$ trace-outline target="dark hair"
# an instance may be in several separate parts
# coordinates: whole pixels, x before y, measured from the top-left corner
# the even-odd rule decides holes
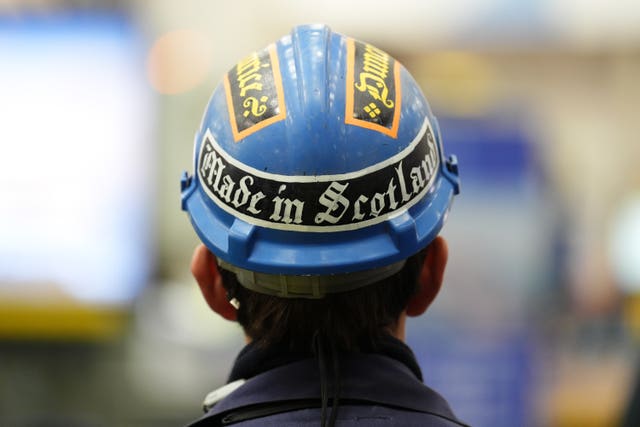
[[[314,335],[319,334],[332,342],[339,351],[365,351],[374,347],[377,340],[387,332],[388,328],[394,326],[400,314],[406,307],[411,296],[415,294],[423,256],[416,254],[409,258],[401,270],[392,276],[370,285],[355,290],[342,293],[330,294],[321,299],[287,299],[259,293],[247,289],[240,285],[234,273],[221,269],[223,283],[228,292],[241,303],[237,313],[237,319],[247,335],[261,347],[269,347],[273,345],[287,345],[290,350],[305,352],[311,348]]]

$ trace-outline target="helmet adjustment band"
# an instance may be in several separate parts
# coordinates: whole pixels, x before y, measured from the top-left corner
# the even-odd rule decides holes
[[[219,267],[234,273],[242,286],[253,291],[282,298],[295,298],[318,299],[324,298],[327,294],[340,293],[357,289],[385,279],[397,273],[404,267],[406,260],[401,261],[385,266],[363,271],[326,275],[289,275],[273,274],[251,271],[230,264],[221,259],[217,259]]]

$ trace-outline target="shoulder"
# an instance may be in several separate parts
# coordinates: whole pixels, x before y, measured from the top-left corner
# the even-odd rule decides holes
[[[455,420],[443,418],[439,415],[417,412],[377,405],[340,405],[337,417],[336,427],[346,427],[355,426],[359,427],[372,426],[433,427],[460,427],[465,425]],[[321,412],[319,408],[308,408],[244,421],[236,425],[246,427],[318,427]]]
[[[436,427],[465,426],[455,416],[444,398],[421,382],[405,365],[385,356],[370,354],[359,354],[341,360],[341,380],[340,405],[338,413],[338,426],[366,426],[371,425],[390,426],[394,425]],[[263,373],[249,380],[218,403],[200,420],[190,427],[200,427],[215,425],[214,421],[230,417],[240,417],[230,422],[242,421],[237,425],[250,426],[316,426],[320,418],[320,382],[316,360],[308,359],[282,366]],[[255,408],[263,408],[256,416]]]

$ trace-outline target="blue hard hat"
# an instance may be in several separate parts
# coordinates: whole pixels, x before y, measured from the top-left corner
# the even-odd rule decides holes
[[[359,272],[376,271],[400,263],[429,244],[441,229],[454,196],[460,190],[455,156],[444,157],[438,125],[422,92],[408,71],[395,59],[373,46],[333,32],[325,25],[298,26],[275,43],[244,58],[226,74],[211,97],[195,139],[194,175],[182,174],[182,207],[188,214],[199,237],[224,265],[241,272],[285,276],[350,276]]]

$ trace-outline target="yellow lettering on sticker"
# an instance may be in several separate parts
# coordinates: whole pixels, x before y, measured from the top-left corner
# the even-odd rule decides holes
[[[244,59],[239,62],[236,67],[236,72],[238,76],[246,73],[250,74],[255,72],[259,70],[260,66],[260,61],[256,51]]]
[[[389,92],[386,81],[389,71],[389,65],[390,59],[388,55],[381,51],[370,45],[366,45],[363,57],[363,70],[358,77],[359,82],[355,83],[355,88],[362,92],[368,92],[375,100],[380,101],[386,108],[393,108],[395,104],[393,100],[388,99]]]
[[[247,117],[251,114],[255,117],[259,117],[264,114],[267,110],[267,106],[265,104],[268,100],[268,96],[262,96],[259,101],[256,97],[249,97],[244,100],[243,105],[246,109],[243,113],[243,117]]]
[[[385,107],[392,108],[395,104],[393,100],[387,99],[389,92],[387,85],[383,78],[376,74],[363,72],[359,76],[359,81],[354,85],[361,93],[366,91],[371,95],[373,99],[380,101]]]
[[[237,64],[236,68],[237,76],[236,81],[240,92],[239,97],[245,97],[248,90],[262,91],[263,87],[261,81],[263,76],[260,73],[261,68],[267,68],[271,65],[268,63],[261,63],[258,55],[255,53]]]
[[[383,78],[386,78],[388,76],[389,66],[389,56],[367,44],[363,58],[363,71],[368,72],[374,73],[378,75]]]
[[[250,90],[262,91],[262,84],[257,82],[254,82],[246,86],[240,86],[241,90],[240,91],[240,97],[244,97],[246,96],[246,92]],[[257,75],[260,77],[262,76]]]

